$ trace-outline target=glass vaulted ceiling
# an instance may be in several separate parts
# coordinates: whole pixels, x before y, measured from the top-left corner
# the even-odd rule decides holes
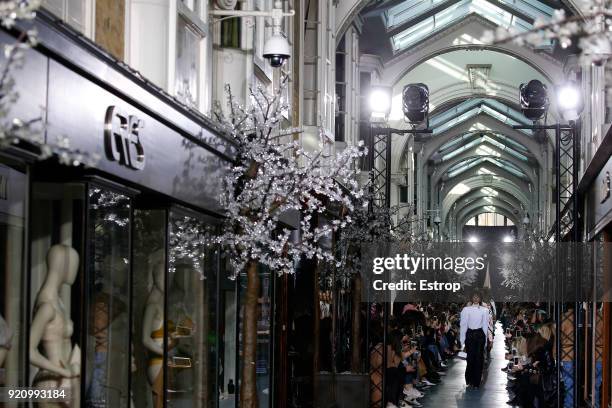
[[[494,99],[486,98],[473,98],[465,101],[452,108],[446,110],[433,116],[430,120],[430,126],[433,130],[433,134],[436,135],[452,128],[465,121],[482,113],[486,114],[509,126],[532,124],[527,120],[523,114]],[[528,135],[532,135],[534,131],[526,129],[518,130]],[[474,130],[487,130],[483,128]]]
[[[553,15],[554,9],[536,0],[460,0],[406,0],[395,6],[391,7],[385,12],[384,20],[388,30],[393,30],[399,27],[406,27],[400,32],[392,35],[391,40],[394,52],[398,52],[432,35],[459,20],[471,14],[478,14],[496,25],[509,29],[511,27],[520,31],[526,31],[533,28],[533,21],[540,19],[546,21]]]

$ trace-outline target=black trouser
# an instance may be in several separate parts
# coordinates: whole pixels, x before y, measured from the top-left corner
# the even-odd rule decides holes
[[[402,365],[402,369],[395,367],[390,367],[386,369],[385,374],[386,375],[385,380],[385,403],[390,402],[396,405],[399,405],[399,401],[403,391],[403,389],[405,370]]]
[[[468,329],[465,342],[465,348],[467,355],[467,366],[465,374],[466,384],[474,386],[480,386],[484,362],[484,355],[485,349],[484,349],[486,338],[482,329],[475,329],[477,330]]]

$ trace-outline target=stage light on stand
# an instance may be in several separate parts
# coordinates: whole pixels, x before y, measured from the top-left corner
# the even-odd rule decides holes
[[[532,80],[525,84],[521,84],[519,88],[519,97],[522,113],[529,119],[535,122],[540,119],[546,114],[549,105],[549,101],[547,87],[540,80]]]
[[[426,84],[420,83],[406,85],[403,89],[402,96],[403,112],[406,119],[413,124],[419,124],[428,121],[429,105],[429,90]]]

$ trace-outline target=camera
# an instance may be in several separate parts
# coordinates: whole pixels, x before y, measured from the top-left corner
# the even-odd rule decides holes
[[[291,51],[290,46],[285,36],[281,33],[274,33],[266,42],[264,46],[263,55],[264,58],[267,59],[272,67],[277,68],[281,66],[289,59],[291,55]]]

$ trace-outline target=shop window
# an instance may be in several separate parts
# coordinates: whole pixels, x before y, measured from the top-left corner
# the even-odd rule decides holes
[[[408,186],[406,185],[400,185],[398,186],[399,190],[399,192],[400,200],[399,198],[400,203],[408,203]]]
[[[93,186],[88,191],[87,221],[88,219],[86,275],[88,307],[87,353],[85,399],[86,405],[92,407],[126,407],[131,405],[128,390],[128,377],[131,366],[129,327],[130,232],[131,220],[130,197],[106,189]]]
[[[258,266],[258,272],[260,283],[260,292],[258,298],[257,343],[256,358],[256,385],[258,397],[258,407],[270,407],[271,402],[270,398],[272,394],[271,373],[271,348],[272,336],[271,332],[272,316],[272,289],[273,277],[269,270],[262,266]],[[240,298],[242,299],[246,296],[247,278],[245,273],[240,273]],[[240,313],[239,339],[242,340],[243,326],[244,307],[242,307]],[[240,365],[244,364],[241,357]],[[241,354],[242,344],[239,344]]]
[[[231,275],[227,273],[220,273],[219,306],[219,333],[220,337],[219,346],[219,388],[221,392],[219,406],[221,408],[234,408],[237,397],[237,377],[238,379],[236,354],[237,348],[237,311],[236,280],[231,278]],[[227,264],[227,259],[223,259],[223,265]],[[229,270],[229,265],[222,269]]]
[[[240,48],[241,42],[240,43],[242,32],[241,28],[242,26],[240,18],[230,18],[225,20],[221,21],[221,38],[220,42],[222,47],[231,48]]]
[[[217,377],[216,373],[217,355],[216,311],[217,297],[217,256],[213,250],[207,250],[201,239],[208,227],[196,217],[172,210],[169,219],[169,254],[167,282],[166,343],[166,393],[169,407],[189,406],[194,407],[212,407],[216,405],[217,393]]]
[[[136,408],[163,408],[164,392],[164,366],[163,362],[164,350],[165,292],[166,278],[166,237],[167,231],[166,218],[167,210],[134,210],[134,216],[132,306],[132,327],[134,365],[131,380],[131,388]]]
[[[30,224],[30,300],[31,320],[29,334],[30,385],[37,388],[56,388],[60,384],[67,389],[73,400],[79,401],[82,387],[81,347],[86,343],[82,324],[87,316],[84,316],[83,251],[85,231],[83,223],[85,206],[85,184],[77,184],[33,183],[32,188],[32,196]]]
[[[94,0],[43,0],[42,5],[43,7],[54,14],[79,32],[91,38],[92,31],[92,25],[90,20],[92,15]]]
[[[0,387],[8,387],[25,386],[25,373],[22,369],[25,359],[25,351],[23,347],[24,317],[22,310],[24,281],[23,249],[25,222],[25,202],[27,187],[27,175],[19,169],[8,165],[0,161]]]
[[[198,8],[196,2],[192,1],[182,1],[178,3],[178,10],[176,40],[175,92],[177,97],[184,103],[191,107],[197,107],[199,100],[199,75],[200,67],[201,45],[204,36],[203,25],[198,15]]]

